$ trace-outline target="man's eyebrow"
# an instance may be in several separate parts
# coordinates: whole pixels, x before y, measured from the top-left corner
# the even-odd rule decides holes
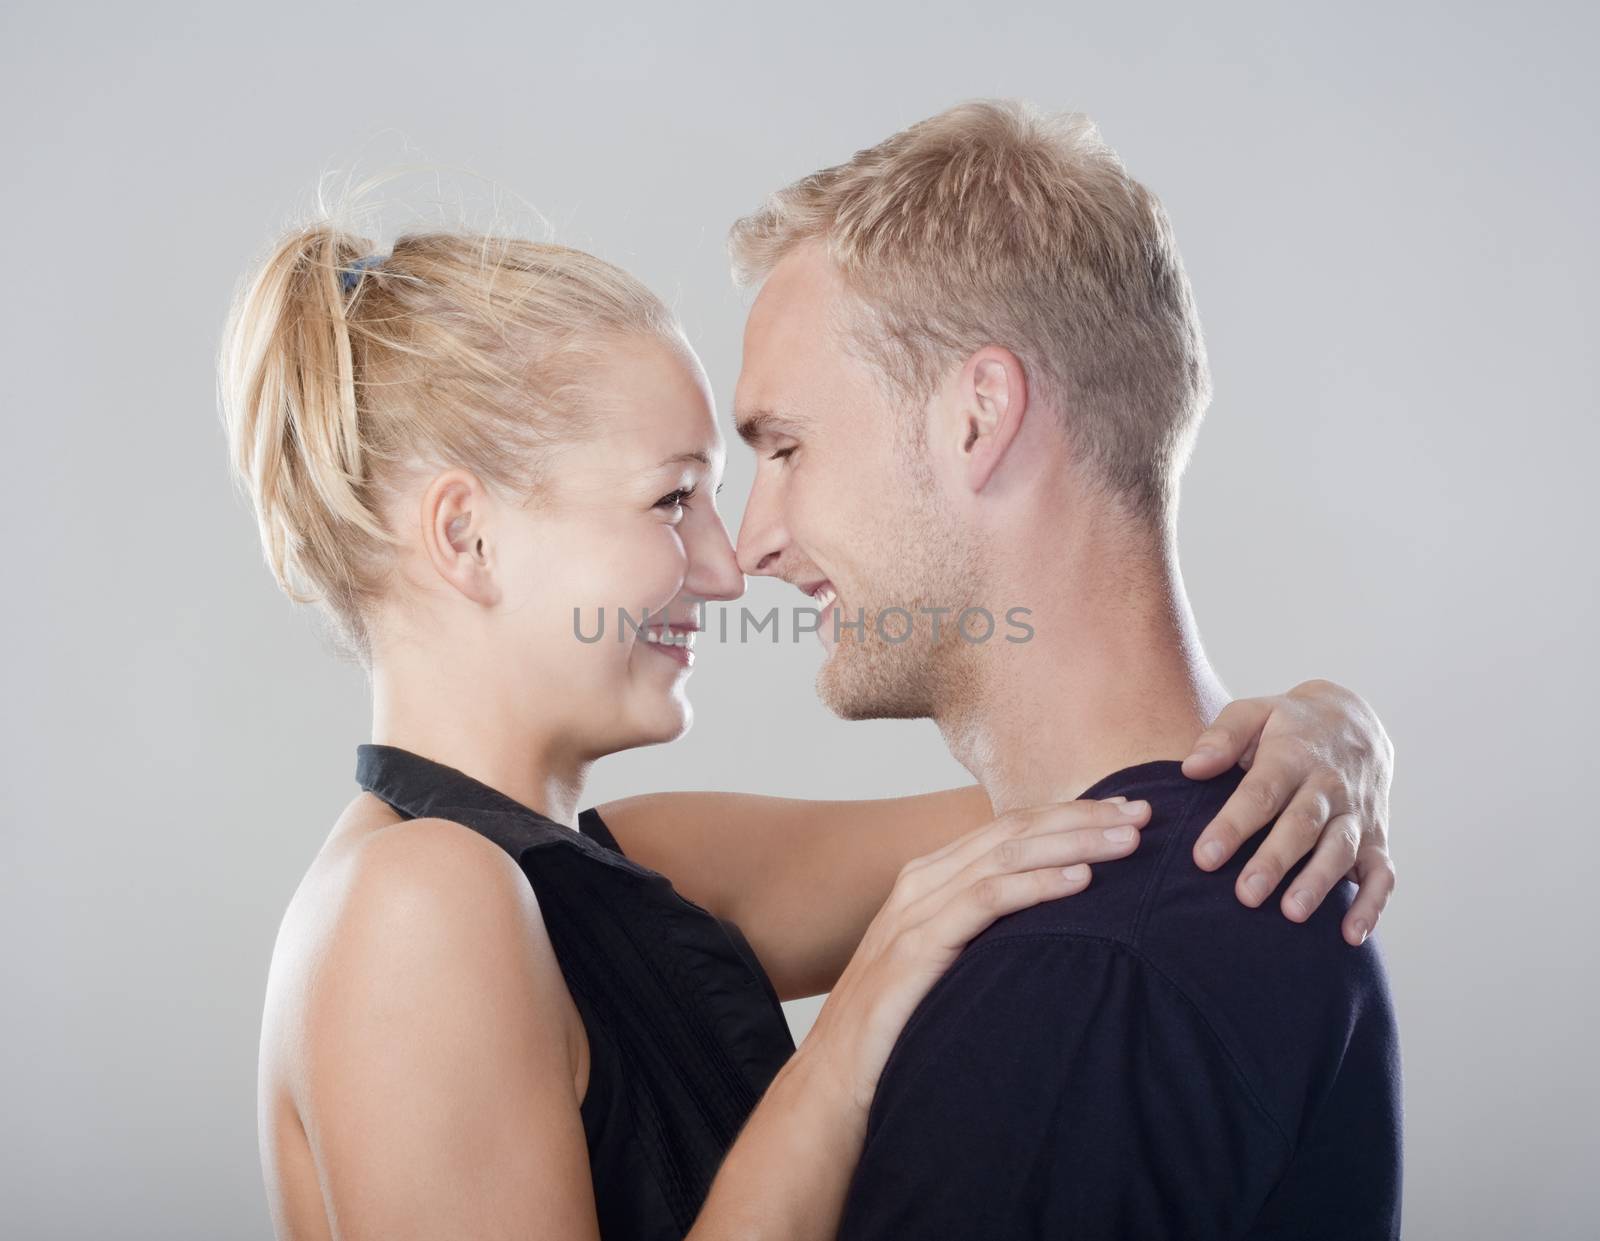
[[[798,420],[764,409],[758,409],[738,416],[736,420],[736,431],[743,442],[753,448],[775,434],[795,434],[803,428],[803,424]]]

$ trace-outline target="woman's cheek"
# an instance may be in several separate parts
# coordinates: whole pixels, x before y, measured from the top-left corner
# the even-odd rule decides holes
[[[686,570],[687,558],[682,540],[674,528],[658,518],[642,528],[637,524],[615,525],[585,553],[577,547],[579,562],[586,566],[583,590],[589,608],[603,607],[611,618],[620,607],[635,613],[642,607],[659,608],[673,598]]]
[[[687,575],[689,562],[688,553],[679,526],[663,523],[657,539],[653,541],[648,560],[640,565],[639,586],[649,583],[648,597],[653,606],[666,606],[680,593]]]

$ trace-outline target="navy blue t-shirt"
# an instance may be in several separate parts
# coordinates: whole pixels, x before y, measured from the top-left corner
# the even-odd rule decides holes
[[[1160,760],[1117,771],[1083,794],[1149,800],[1153,814],[1133,855],[1097,865],[1087,890],[1001,918],[973,941],[915,1011],[883,1071],[838,1236],[843,1241],[1232,1238],[1359,1241],[1399,1236],[1402,1151],[1400,1062],[1395,1016],[1377,937],[1352,948],[1339,932],[1356,887],[1343,879],[1306,924],[1287,921],[1274,898],[1253,911],[1236,900],[1234,881],[1266,833],[1257,834],[1220,872],[1200,871],[1191,857],[1196,838],[1244,777],[1239,768],[1205,783],[1185,779],[1177,762]]]

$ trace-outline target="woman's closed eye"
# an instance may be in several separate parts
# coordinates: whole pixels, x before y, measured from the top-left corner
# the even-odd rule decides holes
[[[769,459],[774,460],[783,460],[788,458],[795,450],[795,445],[777,450],[770,454]]]

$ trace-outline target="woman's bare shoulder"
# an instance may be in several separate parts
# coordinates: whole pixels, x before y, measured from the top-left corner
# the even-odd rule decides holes
[[[347,967],[384,974],[415,969],[432,957],[459,954],[458,966],[470,970],[477,961],[487,969],[521,962],[544,974],[546,963],[560,977],[534,891],[516,862],[499,846],[464,824],[441,818],[402,819],[386,806],[362,806],[359,797],[341,818],[299,884],[282,919],[274,949],[272,973],[297,976],[311,990],[351,983],[334,972]]]
[[[461,823],[435,818],[402,819],[379,802],[380,812],[353,802],[301,880],[280,923],[270,965],[262,1037],[262,1070],[280,1069],[298,1094],[316,1055],[337,1054],[340,1030],[348,1037],[382,1021],[418,1019],[425,1007],[473,985],[492,988],[531,1010],[535,1030],[547,1026],[571,1051],[576,1016],[532,888],[514,860],[496,844]]]
[[[584,1154],[578,1110],[587,1076],[587,1048],[581,1024],[555,957],[532,887],[509,854],[467,826],[442,819],[402,819],[360,812],[353,805],[308,870],[284,916],[273,955],[262,1034],[260,1091],[263,1149],[285,1166],[281,1178],[267,1168],[269,1190],[286,1210],[294,1195],[289,1168],[315,1166],[323,1192],[368,1202],[385,1199],[372,1191],[417,1162],[416,1149],[447,1151],[476,1145],[489,1134],[513,1132],[540,1149],[562,1148],[564,1165]],[[395,1082],[404,1082],[403,1101],[395,1099]]]

